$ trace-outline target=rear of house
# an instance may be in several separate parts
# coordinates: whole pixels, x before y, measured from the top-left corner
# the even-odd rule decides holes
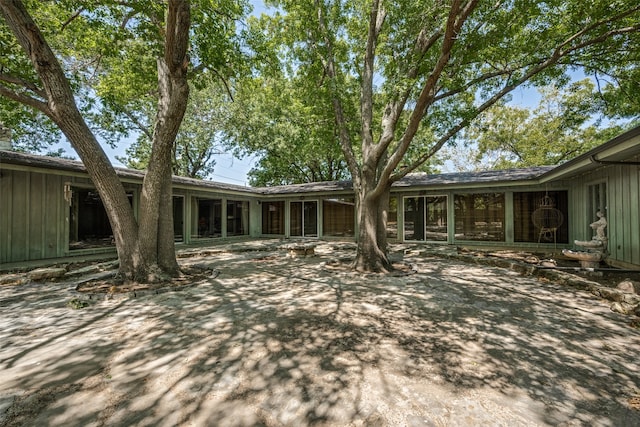
[[[607,262],[614,266],[640,269],[640,126],[560,166],[437,175],[411,174],[392,186],[387,234],[391,241],[553,251],[573,247],[573,241],[591,239],[589,224],[595,220],[597,210],[603,211],[608,219],[609,255]],[[0,154],[0,263],[3,270],[18,262],[114,251],[110,227],[99,196],[80,162],[2,150]],[[262,238],[354,239],[358,235],[351,182],[330,182],[259,188],[246,187],[179,177],[173,177],[174,237],[178,245],[205,244],[223,239]],[[117,168],[135,212],[138,208],[143,172]]]

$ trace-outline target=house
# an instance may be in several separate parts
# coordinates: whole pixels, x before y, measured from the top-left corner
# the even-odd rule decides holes
[[[573,247],[573,240],[590,240],[592,233],[589,224],[595,220],[597,211],[603,211],[608,220],[609,254],[607,261],[611,266],[640,269],[640,127],[637,127],[562,165],[509,170],[439,174],[410,174],[392,186],[387,234],[391,241],[423,242],[433,244],[466,245],[534,250],[556,250]],[[0,263],[5,266],[22,261],[48,259],[113,251],[111,229],[98,195],[81,162],[1,150],[0,155]],[[178,177],[173,177],[174,236],[177,244],[205,243],[219,239],[272,237],[293,238],[352,239],[358,234],[351,182],[327,182],[256,188]],[[129,169],[116,168],[134,209],[138,209],[143,172]]]

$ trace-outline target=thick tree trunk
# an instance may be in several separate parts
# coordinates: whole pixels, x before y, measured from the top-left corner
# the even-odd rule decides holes
[[[186,110],[189,92],[187,80],[187,69],[188,61],[187,52],[190,21],[190,5],[188,0],[171,0],[168,7],[166,36],[164,56],[157,61],[159,93],[158,111],[154,128],[152,151],[148,169],[144,180],[141,200],[139,226],[139,240],[142,254],[147,264],[154,269],[158,268],[164,273],[175,276],[179,271],[175,253],[172,200],[172,167],[175,139]]]
[[[388,209],[389,191],[384,191],[377,197],[372,196],[375,185],[374,178],[361,176],[361,189],[356,189],[356,204],[358,223],[358,235],[356,256],[354,267],[356,271],[365,272],[388,272],[393,269],[388,257],[386,241],[386,217]]]

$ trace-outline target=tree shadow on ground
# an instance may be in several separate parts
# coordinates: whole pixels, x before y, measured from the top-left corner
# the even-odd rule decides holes
[[[414,422],[455,425],[466,415],[476,424],[522,424],[640,425],[640,414],[629,407],[626,400],[640,389],[640,372],[629,349],[640,348],[640,332],[626,327],[622,319],[587,294],[521,277],[508,271],[424,258],[414,260],[419,273],[404,278],[324,270],[323,258],[293,259],[256,253],[219,256],[210,260],[222,273],[216,278],[184,291],[136,299],[104,302],[83,310],[70,310],[53,288],[20,298],[0,298],[0,305],[17,314],[17,324],[3,319],[0,373],[9,380],[0,387],[0,404],[8,409],[0,423],[6,426],[45,423],[52,425],[342,425],[351,423],[404,425]]]

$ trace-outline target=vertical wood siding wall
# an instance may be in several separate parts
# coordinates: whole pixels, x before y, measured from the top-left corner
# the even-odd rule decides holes
[[[0,263],[13,262],[64,256],[66,216],[63,192],[65,177],[25,171],[2,170],[0,180]]]
[[[571,211],[573,239],[588,240],[593,236],[588,224],[596,220],[595,212],[590,212],[587,188],[591,185],[599,183],[606,183],[607,189],[607,219],[608,223],[607,234],[609,238],[609,257],[611,261],[640,266],[640,167],[636,165],[607,165],[592,172],[575,178],[572,194],[572,213]],[[628,160],[638,161],[638,158]]]

